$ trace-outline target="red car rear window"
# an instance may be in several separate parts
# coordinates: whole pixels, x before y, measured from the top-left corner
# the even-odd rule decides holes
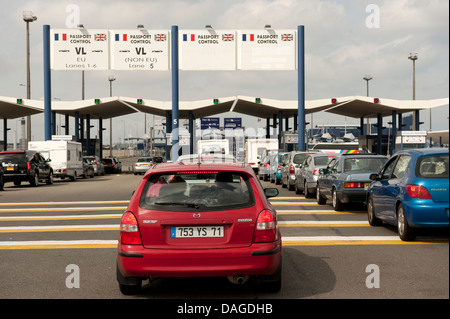
[[[174,211],[200,211],[223,210],[242,208],[251,206],[255,203],[253,191],[249,178],[246,174],[235,172],[205,171],[186,171],[184,172],[179,172],[149,175],[140,197],[140,207],[147,209]]]

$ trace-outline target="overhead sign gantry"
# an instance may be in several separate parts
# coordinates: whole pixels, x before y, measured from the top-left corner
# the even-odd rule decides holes
[[[262,30],[215,30],[211,28],[200,30],[178,30],[178,26],[172,26],[171,30],[147,30],[142,28],[137,30],[71,29],[56,29],[50,30],[50,26],[44,24],[44,66],[45,134],[45,140],[50,139],[51,109],[50,70],[172,70],[172,124],[174,145],[178,142],[177,132],[179,119],[178,106],[178,70],[298,70],[299,91],[298,132],[305,130],[304,118],[304,26],[299,26],[297,30],[275,30],[268,26]],[[304,140],[299,132],[299,150],[305,150]]]

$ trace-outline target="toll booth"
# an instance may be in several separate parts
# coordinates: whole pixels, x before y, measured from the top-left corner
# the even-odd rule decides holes
[[[424,148],[428,147],[427,144],[427,131],[399,131],[397,134],[395,143],[396,147],[396,151],[408,149]]]
[[[372,153],[377,154],[378,146],[378,135],[360,135],[358,139],[359,147],[359,151],[363,153]],[[391,147],[390,144],[390,139],[393,138],[389,135],[382,135],[381,140],[381,154],[379,155],[386,155],[392,153]]]
[[[100,143],[99,139],[92,139],[92,138],[88,141],[90,141],[89,150],[89,154],[87,151],[87,140],[85,139],[80,139],[79,141],[82,145],[82,151],[84,156],[89,156],[94,155],[101,156],[100,147]]]
[[[298,134],[296,133],[287,132],[283,132],[281,139],[281,145],[280,149],[286,152],[295,151],[299,150],[298,149]]]

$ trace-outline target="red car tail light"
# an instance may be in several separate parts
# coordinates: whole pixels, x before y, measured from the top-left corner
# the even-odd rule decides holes
[[[315,176],[319,176],[320,175],[320,171],[318,170],[313,170],[313,175]]]
[[[406,185],[406,188],[407,192],[411,197],[421,199],[432,199],[430,194],[426,187],[419,185],[409,184],[411,185]]]
[[[120,243],[127,245],[141,245],[142,243],[141,239],[138,225],[136,217],[130,212],[126,212],[122,217],[120,228]]]
[[[280,170],[281,169],[281,165],[279,163],[277,166],[277,170]]]
[[[277,224],[276,220],[274,216],[271,212],[267,210],[263,210],[259,215],[257,220],[255,232],[254,237],[254,242],[258,243],[259,242],[272,242],[278,239],[277,236]]]
[[[344,184],[344,188],[363,188],[365,187],[365,183],[361,182],[345,182]]]
[[[32,169],[31,168],[30,162],[27,162],[27,169],[28,171]]]
[[[295,166],[291,164],[289,169],[289,173],[291,174],[295,174]]]

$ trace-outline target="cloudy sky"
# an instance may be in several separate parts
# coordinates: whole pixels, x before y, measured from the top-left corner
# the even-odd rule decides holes
[[[370,82],[370,96],[404,100],[412,99],[412,62],[408,59],[409,53],[417,53],[416,70],[416,100],[449,97],[449,0],[225,0],[52,0],[0,0],[0,36],[1,40],[0,61],[0,96],[26,97],[26,41],[25,24],[22,19],[22,11],[32,11],[39,19],[30,24],[31,62],[31,99],[43,100],[43,64],[42,25],[47,24],[54,28],[65,28],[72,22],[73,8],[79,9],[80,22],[88,29],[134,29],[140,23],[148,29],[170,29],[173,24],[182,29],[203,29],[208,23],[216,29],[262,29],[268,23],[275,29],[297,29],[298,24],[305,27],[306,99],[311,100],[343,96],[366,95],[366,82],[362,78],[367,74],[373,77]],[[297,100],[297,71],[180,71],[180,100],[197,100],[241,95],[290,100]],[[88,71],[85,76],[87,99],[109,96],[108,75],[114,75],[117,79],[113,84],[113,95],[169,101],[171,97],[171,71],[146,72],[142,71]],[[64,100],[81,100],[81,71],[52,71],[52,98]],[[143,114],[114,118],[113,141],[118,141],[124,133],[128,136],[144,136]],[[432,110],[432,130],[448,129],[448,106]],[[32,116],[32,135],[34,140],[44,139],[43,115]],[[314,115],[314,124],[344,124],[345,119],[325,113]],[[422,129],[429,130],[429,111],[421,112]],[[244,126],[262,126],[266,122],[244,117]],[[7,125],[15,131],[18,121],[12,119]],[[359,124],[359,119],[347,118],[347,124]],[[105,143],[109,143],[109,134],[105,134]]]

